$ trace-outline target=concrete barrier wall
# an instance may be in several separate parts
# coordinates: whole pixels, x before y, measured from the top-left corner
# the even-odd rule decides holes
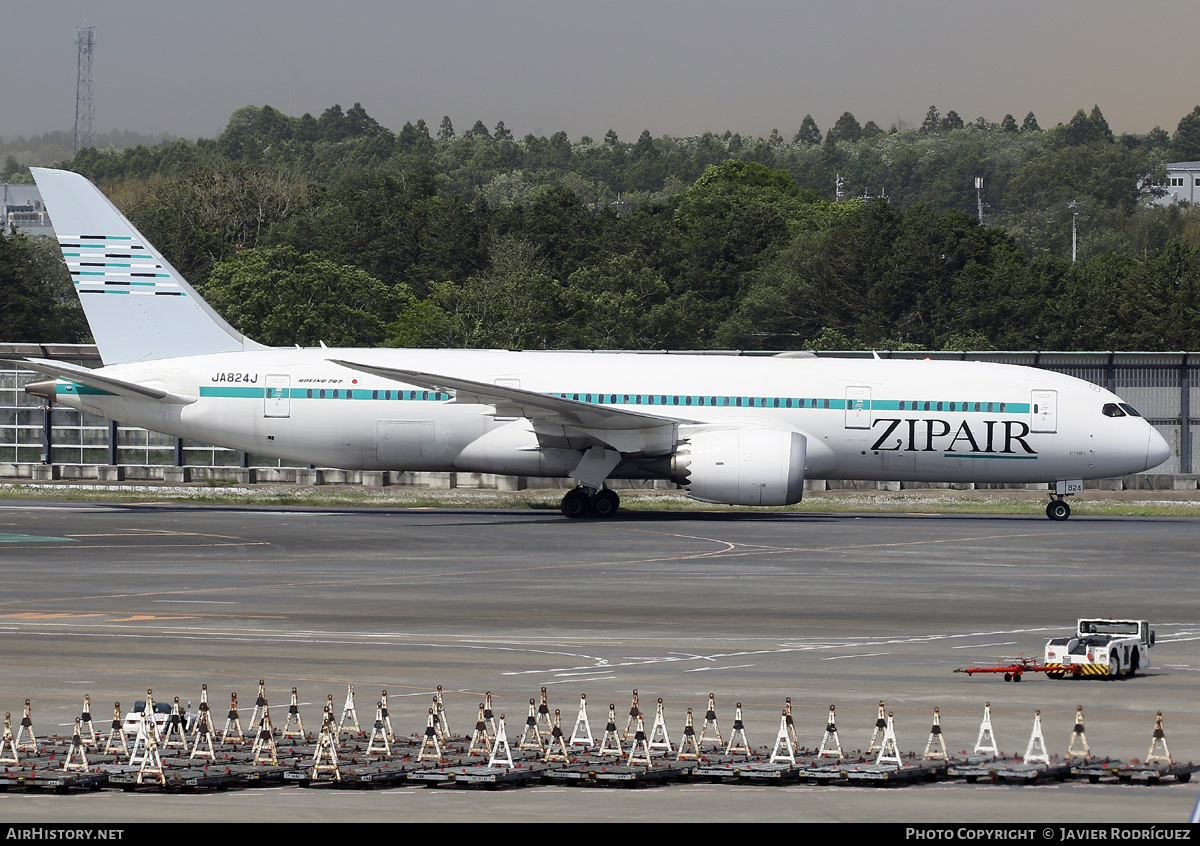
[[[0,463],[0,482],[11,482],[147,483],[167,486],[194,485],[198,487],[224,485],[292,485],[307,486],[346,485],[370,488],[401,487],[436,490],[461,489],[516,491],[531,489],[565,489],[575,486],[571,479],[539,478],[471,473],[439,473],[384,471],[349,471],[331,468],[298,468],[182,467],[162,465],[116,465],[13,463]],[[992,485],[967,483],[892,482],[809,479],[804,483],[807,491],[846,490],[910,490],[933,489],[956,490],[1046,490],[1043,484]],[[1086,481],[1084,489],[1113,491],[1132,490],[1186,491],[1200,489],[1200,476],[1193,474],[1139,474],[1116,478]],[[621,490],[641,489],[676,490],[680,487],[667,481],[614,480],[609,486]]]

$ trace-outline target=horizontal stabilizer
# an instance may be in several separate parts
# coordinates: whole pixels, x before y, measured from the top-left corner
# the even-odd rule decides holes
[[[79,393],[79,386],[108,394],[142,400],[152,400],[168,404],[184,405],[194,403],[197,398],[170,393],[162,389],[151,387],[101,374],[84,367],[63,362],[38,359],[8,359],[23,368],[66,381],[68,385],[58,386],[54,389],[66,393]],[[46,396],[45,392],[37,391],[37,395]]]

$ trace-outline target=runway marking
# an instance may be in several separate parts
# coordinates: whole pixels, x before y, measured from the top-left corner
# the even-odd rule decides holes
[[[1018,642],[1014,641],[1007,642],[1000,642],[980,644],[956,645],[952,645],[950,649],[969,649],[995,647],[1013,645],[1017,645]]]
[[[755,664],[742,664],[738,665],[732,665],[713,667],[701,667],[683,671],[688,673],[697,672],[722,671],[728,670],[750,668],[758,665]]]
[[[71,538],[65,537],[40,536],[19,534],[0,534],[0,543],[43,543],[66,542],[75,542]]]
[[[244,546],[270,546],[270,542],[260,541],[245,541],[241,542],[193,543],[151,544],[89,544],[85,548],[90,550],[95,549],[129,549],[148,550],[156,547],[174,549],[210,547],[219,547],[224,548]],[[64,540],[72,542],[79,542],[75,539],[68,538]]]
[[[167,600],[155,600],[156,603],[163,604],[240,604],[236,601],[202,600]]]
[[[48,611],[26,611],[0,612],[0,619],[49,620],[80,618],[107,618],[108,623],[136,621],[140,619],[173,621],[198,619],[229,620],[285,620],[289,618],[284,615],[240,614],[221,614],[201,613],[181,615],[147,615],[143,617],[129,617],[132,612],[124,610],[78,611]],[[1,627],[6,631],[19,631],[19,627],[11,626]]]
[[[42,511],[78,513],[104,513],[120,509],[107,506],[83,506],[67,505],[45,506],[21,505],[6,505],[0,505],[0,511]]]
[[[886,656],[892,654],[885,652],[879,652],[877,653],[868,653],[849,655],[824,657],[819,660],[829,661],[856,658],[877,657]]]
[[[810,555],[817,553],[844,552],[871,549],[883,549],[953,543],[966,544],[998,540],[1008,541],[1019,538],[1042,538],[1048,536],[1060,538],[1066,535],[1093,535],[1111,533],[1109,530],[1062,532],[1051,529],[1019,534],[1006,534],[869,543],[786,547],[721,540],[716,538],[638,528],[614,526],[618,530],[660,535],[681,539],[702,541],[719,545],[723,548],[703,552],[651,560],[645,563],[657,563],[662,561],[693,560],[709,558],[725,558],[788,553]],[[1014,568],[1014,564],[998,562],[979,562],[968,566]],[[967,566],[967,562],[953,562],[955,567]],[[948,565],[930,562],[931,566],[944,566]]]

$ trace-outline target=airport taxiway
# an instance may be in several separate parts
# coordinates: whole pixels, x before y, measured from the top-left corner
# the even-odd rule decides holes
[[[616,519],[567,521],[551,510],[304,508],[6,500],[0,504],[0,666],[0,709],[19,713],[24,697],[32,698],[38,734],[66,733],[87,692],[101,717],[153,687],[157,697],[197,701],[204,683],[221,715],[233,690],[250,702],[262,677],[273,706],[284,705],[293,685],[314,725],[327,694],[340,706],[352,681],[362,719],[385,687],[396,731],[420,732],[433,688],[442,685],[453,731],[468,732],[485,690],[513,724],[543,687],[568,722],[586,692],[593,724],[602,723],[610,701],[623,716],[635,688],[644,707],[663,697],[672,736],[680,733],[686,707],[700,711],[714,692],[723,729],[741,700],[752,743],[772,744],[784,698],[791,697],[802,742],[818,744],[829,704],[836,704],[843,743],[865,747],[881,699],[895,715],[901,750],[922,750],[937,706],[951,750],[973,747],[986,700],[1003,750],[1021,753],[1039,709],[1051,753],[1063,754],[1080,704],[1096,753],[1129,760],[1146,755],[1156,712],[1162,710],[1173,757],[1200,761],[1200,715],[1195,694],[1200,617],[1196,596],[1200,519],[1075,517],[1061,525],[1039,517],[914,514],[622,512]],[[696,784],[633,792],[540,788],[496,794],[412,788],[352,794],[284,788],[214,796],[0,796],[6,819],[134,820],[169,812],[174,819],[275,819],[530,819],[718,819],[1182,822],[1197,798],[1194,783],[1153,788],[1107,785],[972,787],[958,784],[885,791],[823,787],[751,788]],[[1149,674],[1115,681],[1057,681],[1031,676],[1020,684],[953,673],[953,668],[1041,651],[1046,638],[1072,630],[1077,616],[1146,617],[1158,634]]]

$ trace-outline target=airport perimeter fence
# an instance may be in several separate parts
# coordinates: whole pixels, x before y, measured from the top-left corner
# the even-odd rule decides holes
[[[24,384],[46,378],[11,361],[0,362],[0,478],[141,479],[167,481],[212,478],[223,469],[244,480],[301,482],[364,481],[365,474],[338,474],[150,431],[57,405],[48,407],[42,399],[23,392]],[[1197,487],[1195,455],[1200,427],[1200,401],[1194,409],[1191,398],[1200,382],[1200,352],[879,352],[880,357],[985,361],[1033,366],[1082,378],[1114,392],[1138,409],[1172,446],[1170,459],[1151,473],[1124,479],[1120,486],[1188,489]],[[47,358],[92,367],[102,365],[95,346],[88,345],[0,344],[0,358]],[[446,487],[446,481],[433,474],[407,474],[404,482]],[[870,352],[817,352],[818,357],[870,358]],[[401,473],[369,476],[368,484],[398,483]],[[696,353],[679,351],[658,354],[696,354],[773,355],[765,352],[731,351]],[[524,483],[485,480],[483,486],[524,487]],[[154,468],[183,468],[173,472]]]

